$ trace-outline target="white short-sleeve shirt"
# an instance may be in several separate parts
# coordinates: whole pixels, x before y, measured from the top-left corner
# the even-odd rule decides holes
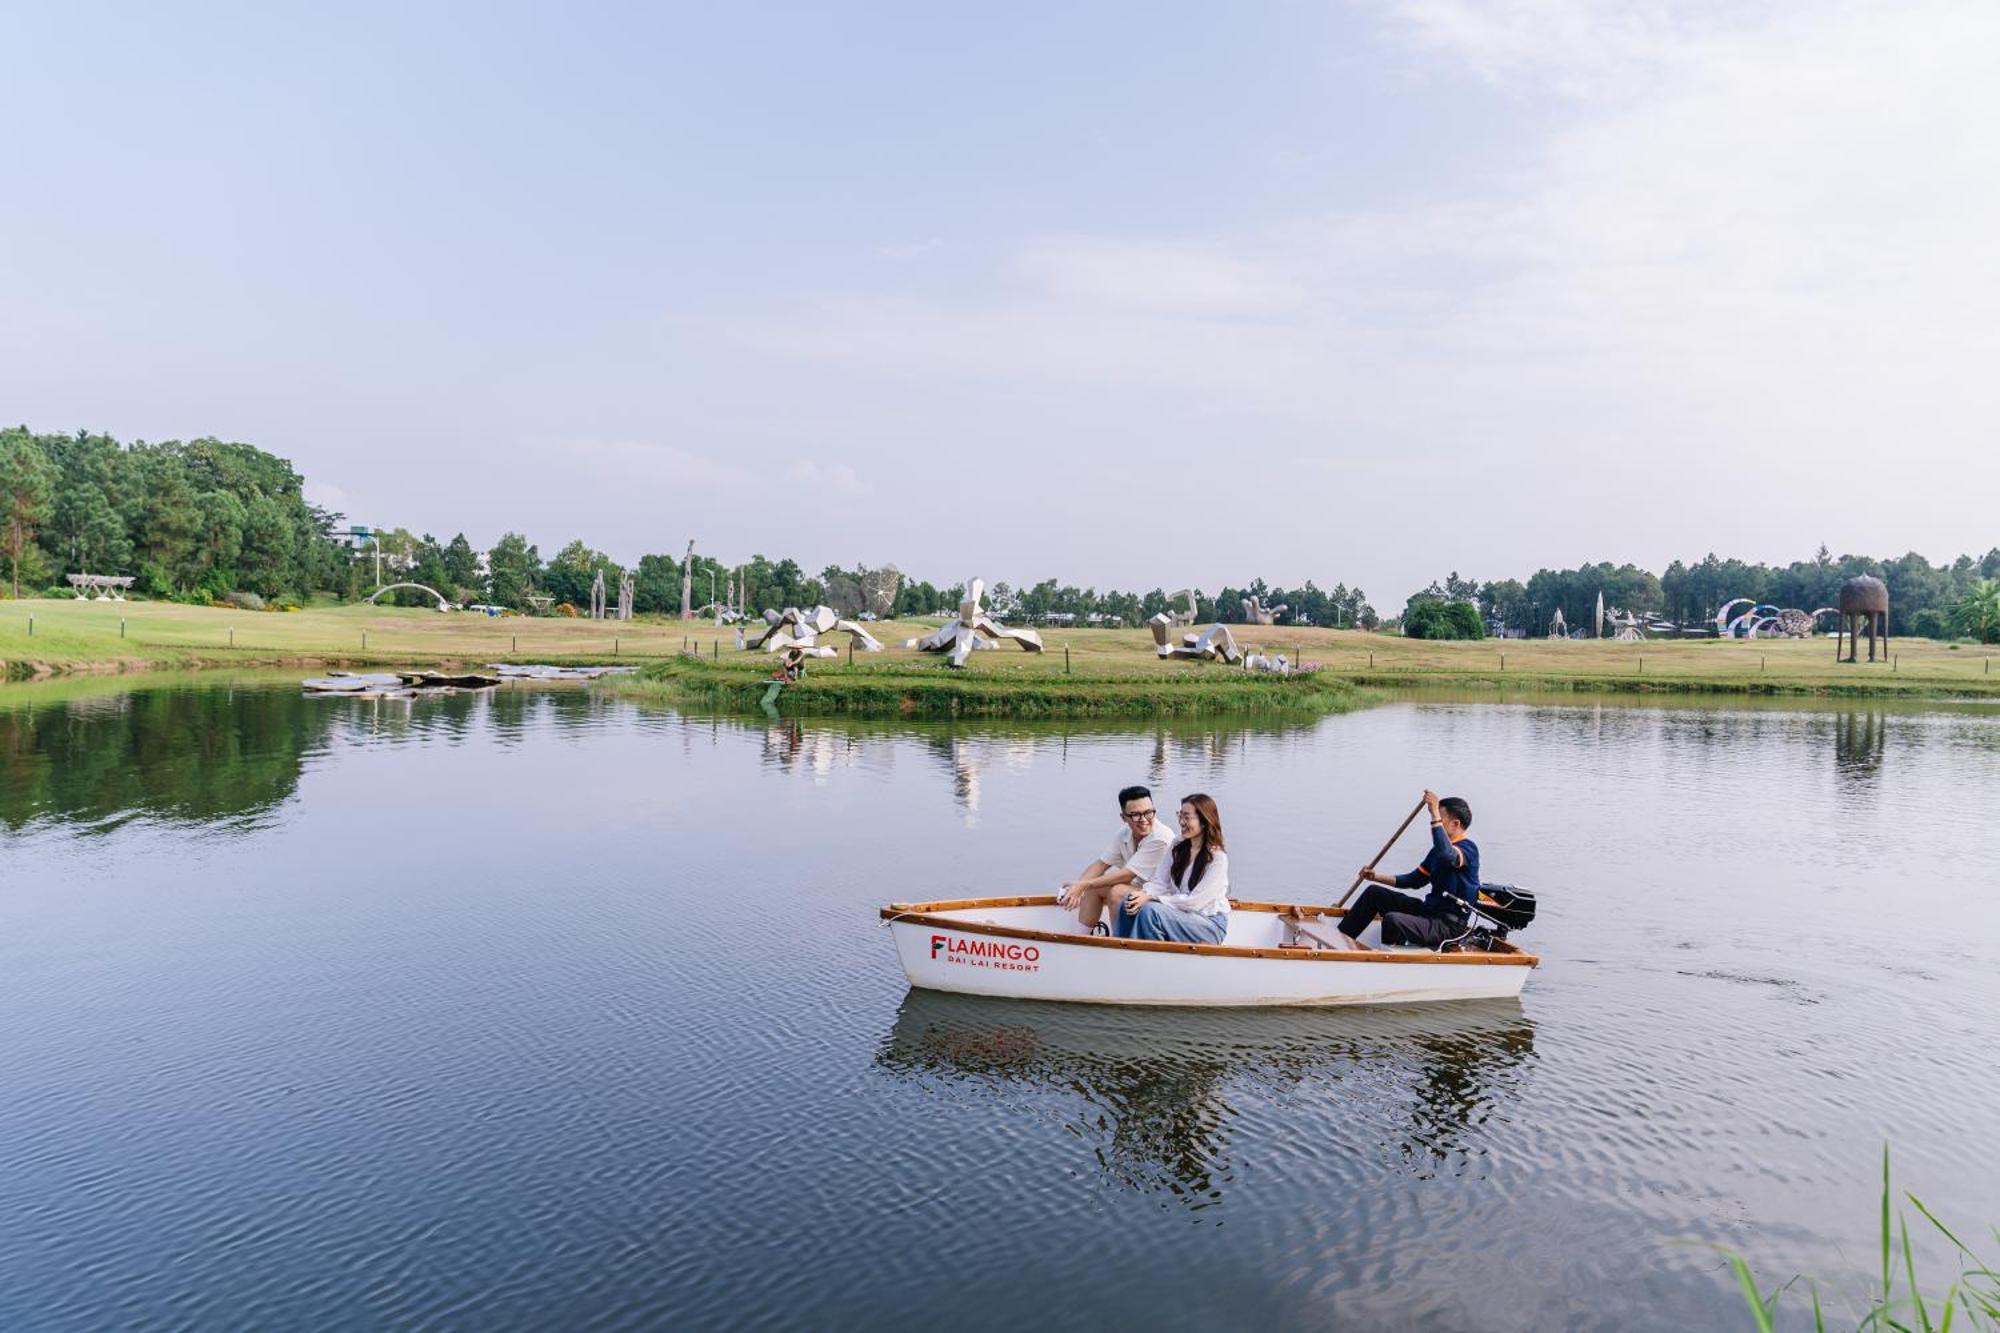
[[[1170,849],[1174,839],[1165,829],[1162,820],[1156,817],[1152,831],[1135,845],[1130,824],[1122,824],[1103,860],[1108,868],[1130,868],[1142,884],[1150,880]]]

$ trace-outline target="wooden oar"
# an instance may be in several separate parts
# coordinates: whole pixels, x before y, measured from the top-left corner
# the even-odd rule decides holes
[[[1366,869],[1372,870],[1400,839],[1417,816],[1426,809],[1426,803],[1421,800],[1369,863]],[[1365,881],[1363,876],[1357,876],[1354,882],[1338,902],[1337,906],[1344,907]]]

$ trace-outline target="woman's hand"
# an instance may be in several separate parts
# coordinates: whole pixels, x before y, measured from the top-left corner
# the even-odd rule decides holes
[[[1077,906],[1085,890],[1093,886],[1089,881],[1064,881],[1057,895],[1058,905],[1069,910]]]
[[[1127,895],[1123,902],[1123,910],[1128,915],[1136,915],[1143,904],[1153,899],[1153,895],[1145,889],[1138,889]]]

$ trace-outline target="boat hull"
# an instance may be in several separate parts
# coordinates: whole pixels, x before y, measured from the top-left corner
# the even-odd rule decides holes
[[[882,909],[906,975],[915,987],[956,993],[1096,1004],[1216,1007],[1317,1006],[1419,1003],[1518,996],[1538,959],[1511,949],[1499,953],[1441,954],[1425,950],[1338,951],[1278,948],[1284,904],[1237,904],[1224,945],[1193,945],[1082,936],[1050,897],[901,905]],[[1337,918],[1337,910],[1308,907],[1304,910]],[[1323,934],[1333,927],[1330,919],[1317,929]]]

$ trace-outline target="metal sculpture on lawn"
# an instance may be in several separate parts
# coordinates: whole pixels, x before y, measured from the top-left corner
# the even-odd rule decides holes
[[[1600,602],[1600,626],[1608,625],[1616,631],[1611,637],[1618,642],[1639,642],[1644,640],[1644,624],[1639,616],[1625,613],[1621,608],[1613,607],[1605,610]]]
[[[1190,626],[1198,616],[1199,592],[1193,589],[1181,589],[1169,595],[1169,605],[1167,611],[1161,614],[1169,615],[1171,626]],[[1175,602],[1184,602],[1184,609],[1171,604]]]
[[[1567,640],[1570,636],[1564,614],[1561,608],[1557,608],[1551,621],[1547,636],[1551,640]]]
[[[1732,599],[1719,609],[1713,623],[1718,636],[1730,638],[1785,637],[1800,639],[1810,638],[1821,616],[1835,613],[1835,608],[1821,608],[1811,612],[1759,603],[1748,597]],[[1737,607],[1749,608],[1736,614]]]
[[[1864,575],[1847,580],[1840,588],[1838,598],[1840,628],[1836,636],[1836,661],[1856,662],[1860,633],[1865,629],[1869,639],[1869,662],[1876,661],[1876,642],[1878,633],[1882,641],[1882,653],[1885,660],[1890,656],[1887,620],[1889,605],[1889,590],[1880,579]],[[1847,638],[1847,656],[1841,659],[1841,636]]]
[[[113,576],[84,573],[66,575],[66,580],[76,591],[77,600],[91,599],[88,591],[96,589],[95,600],[124,601],[123,591],[131,586],[135,580],[134,576]]]
[[[1042,640],[1034,631],[1005,628],[990,618],[981,605],[984,589],[983,580],[975,578],[969,581],[966,594],[959,607],[957,618],[948,622],[933,634],[906,640],[902,646],[925,652],[948,654],[948,666],[961,669],[974,649],[998,648],[1000,640],[1011,640],[1025,651],[1037,653],[1044,651]]]
[[[1179,644],[1172,643],[1172,631],[1177,628],[1170,613],[1163,612],[1151,618],[1148,623],[1156,643],[1156,653],[1161,659],[1220,660],[1232,665],[1243,665],[1245,656],[1227,625],[1218,622],[1201,634],[1190,633],[1183,635]]]
[[[1253,596],[1242,599],[1241,604],[1245,622],[1265,626],[1276,625],[1277,617],[1290,609],[1288,603],[1266,608],[1261,603],[1261,599]]]
[[[819,635],[840,631],[850,633],[854,644],[866,652],[880,652],[884,647],[858,623],[841,618],[830,606],[818,605],[806,610],[788,606],[783,612],[768,610],[762,613],[767,629],[745,645],[746,650],[762,649],[774,653],[795,649],[809,656],[829,658],[839,655],[834,647],[816,643]]]
[[[386,593],[403,588],[417,589],[426,593],[436,600],[436,609],[442,613],[451,609],[448,600],[438,591],[426,585],[412,582],[399,582],[379,587],[364,600],[369,604],[375,604],[377,599]]]

